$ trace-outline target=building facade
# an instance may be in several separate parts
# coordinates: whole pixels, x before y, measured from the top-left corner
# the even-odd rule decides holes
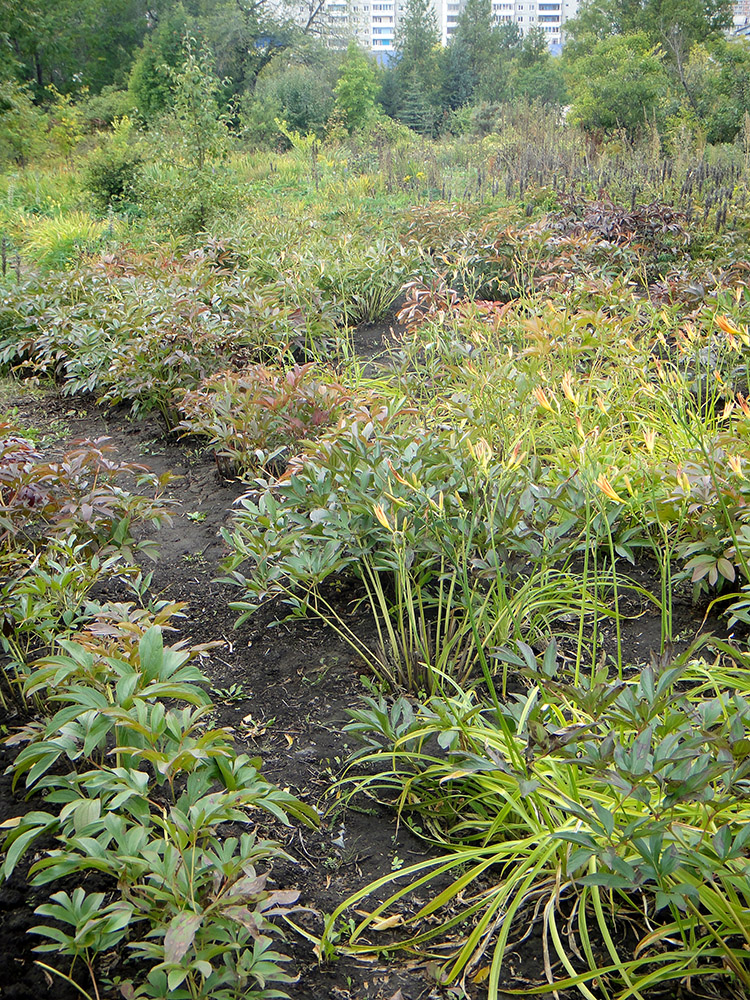
[[[399,17],[404,8],[403,0],[327,0],[326,9],[331,21],[340,24],[342,33],[346,32],[368,51],[382,59],[386,59],[395,52],[395,38]],[[545,32],[550,50],[558,53],[563,46],[565,21],[576,15],[580,0],[491,0],[493,16],[497,24],[514,22],[523,34],[533,27],[539,27]],[[464,0],[432,0],[442,44],[447,45],[455,31]],[[742,0],[749,5],[750,0]]]
[[[523,34],[532,28],[537,27],[543,30],[548,41],[549,48],[554,52],[560,52],[564,39],[564,22],[575,16],[578,10],[579,0],[492,0],[492,12],[496,24],[515,23]],[[447,45],[456,29],[459,17],[463,4],[462,0],[433,0],[437,15],[443,45]]]
[[[750,27],[750,0],[739,0],[733,4],[733,24],[731,34],[735,34],[741,36],[746,36]]]
[[[330,0],[326,5],[326,11],[334,26],[340,26],[340,32],[342,36],[354,37],[361,46],[377,56],[386,56],[395,52],[394,41],[399,7],[404,6],[395,0],[350,0]]]

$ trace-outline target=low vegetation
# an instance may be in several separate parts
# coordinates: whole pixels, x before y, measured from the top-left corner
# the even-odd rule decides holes
[[[565,72],[577,89],[567,123],[548,102],[509,101],[491,112],[468,98],[436,141],[438,104],[418,63],[401,110],[376,114],[376,70],[352,50],[338,79],[315,93],[338,104],[339,119],[274,124],[282,149],[242,148],[226,91],[205,46],[153,34],[129,76],[141,110],[119,108],[112,127],[84,138],[84,102],[55,91],[45,112],[18,81],[6,86],[28,141],[0,179],[0,361],[4,376],[31,387],[48,383],[136,419],[157,414],[165,436],[213,450],[219,476],[241,480],[244,492],[227,528],[221,579],[240,628],[262,610],[311,620],[347,642],[367,680],[347,730],[360,743],[334,789],[337,804],[376,800],[424,842],[424,858],[353,889],[314,932],[298,920],[297,891],[272,887],[273,864],[286,856],[263,824],[319,823],[319,813],[263,771],[211,717],[211,644],[168,641],[185,609],[153,595],[147,560],[158,555],[158,527],[170,518],[169,481],[114,457],[106,441],[85,441],[55,457],[7,412],[0,427],[1,702],[25,718],[8,736],[16,794],[36,795],[36,807],[3,827],[2,877],[27,864],[32,885],[51,888],[34,928],[45,967],[91,998],[100,996],[102,956],[115,951],[126,973],[114,984],[126,998],[276,998],[291,980],[280,927],[312,939],[321,960],[404,951],[464,995],[498,997],[507,956],[538,932],[547,992],[571,988],[590,1000],[658,997],[681,988],[737,997],[750,993],[748,769],[750,765],[750,306],[746,244],[750,221],[747,111],[734,106],[730,132],[725,64],[701,58],[700,45],[724,50],[713,29],[691,40],[683,91],[710,77],[716,103],[695,119],[668,103],[668,72],[644,23],[594,43],[588,7],[580,17]],[[662,102],[645,122],[598,122],[587,84],[606,49],[622,83],[635,59]],[[256,65],[254,103],[233,88],[247,129],[258,134],[286,84]],[[516,39],[513,86],[560,70]],[[105,601],[96,585],[115,579],[128,600]],[[361,347],[373,324],[388,344],[374,355]],[[95,871],[95,892],[60,880]],[[150,58],[158,42],[169,71],[158,75]],[[675,606],[691,606],[693,622],[676,621]],[[14,136],[6,108],[0,141]],[[650,655],[632,641],[647,630]]]

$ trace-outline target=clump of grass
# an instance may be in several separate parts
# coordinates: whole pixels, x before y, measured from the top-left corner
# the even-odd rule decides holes
[[[366,743],[357,761],[367,764],[368,776],[345,779],[356,791],[395,805],[403,822],[438,850],[435,856],[387,876],[351,895],[329,918],[323,945],[351,906],[363,916],[350,937],[348,950],[356,954],[393,949],[371,934],[381,926],[400,926],[400,945],[421,956],[440,959],[445,984],[482,977],[491,999],[499,996],[504,958],[540,925],[548,990],[575,987],[590,1000],[603,988],[611,997],[642,997],[652,985],[729,974],[750,986],[744,909],[750,897],[744,853],[750,817],[741,799],[723,793],[744,773],[744,760],[724,751],[725,741],[745,740],[750,718],[746,709],[747,682],[730,659],[717,678],[707,663],[686,654],[674,661],[656,660],[632,681],[610,681],[606,669],[576,684],[552,644],[540,659],[527,647],[502,651],[527,677],[529,689],[494,707],[453,685],[415,709],[409,702],[369,699],[366,708],[353,711],[349,730]],[[634,949],[616,944],[619,922],[626,922],[637,941]],[[391,888],[392,894],[363,914],[368,895]],[[411,892],[417,892],[423,902],[404,908]],[[563,975],[553,972],[553,963],[561,963]]]
[[[88,213],[81,210],[75,210],[49,218],[26,219],[21,227],[19,239],[23,255],[46,268],[62,270],[79,262],[81,258],[94,253],[102,248],[106,237],[113,236],[120,227],[116,223],[94,218]]]

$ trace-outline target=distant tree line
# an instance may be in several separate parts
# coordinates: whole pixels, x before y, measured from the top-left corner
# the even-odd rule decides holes
[[[254,143],[282,143],[292,134],[320,136],[363,128],[376,119],[392,119],[424,135],[493,129],[506,105],[521,101],[566,109],[567,120],[601,136],[618,130],[631,136],[651,128],[668,138],[689,131],[709,142],[731,142],[750,121],[750,43],[725,37],[732,20],[730,0],[584,0],[577,18],[567,23],[564,55],[551,55],[544,31],[537,27],[522,35],[515,23],[495,23],[490,0],[466,0],[449,46],[442,48],[430,0],[407,0],[397,31],[395,58],[381,66],[342,34],[339,21],[328,17],[324,0],[287,0],[287,6],[267,0],[21,0],[0,0],[0,143],[3,159],[21,162],[34,155],[34,136],[55,132],[57,147],[64,152],[79,130],[96,128],[127,116],[148,126],[175,110],[177,71],[184,65],[186,37],[207,56],[216,80],[216,111],[232,129]]]

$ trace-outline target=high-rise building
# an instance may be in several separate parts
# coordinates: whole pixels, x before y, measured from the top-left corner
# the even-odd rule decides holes
[[[348,0],[330,0],[326,5],[326,11],[333,25],[339,27],[341,34],[348,33],[349,37],[354,37],[361,46],[376,55],[380,55],[394,52],[394,40],[398,11],[398,0]]]
[[[750,24],[750,0],[735,0],[733,7],[733,20],[732,33],[745,34],[747,29]]]
[[[549,46],[552,51],[560,51],[564,40],[564,23],[578,12],[579,0],[492,0],[492,12],[496,24],[515,22],[523,35],[532,27],[540,27],[547,37]],[[456,29],[460,13],[464,5],[463,0],[433,0],[438,18],[443,45],[447,45]]]
[[[404,0],[327,0],[326,9],[332,21],[348,31],[362,46],[374,54],[385,58],[395,51],[394,42],[399,16],[404,8]],[[541,27],[547,38],[550,49],[554,52],[560,51],[564,41],[564,23],[578,12],[579,0],[491,0],[493,17],[497,24],[514,22],[523,34],[533,27]],[[447,45],[455,31],[465,0],[431,0],[436,16],[442,44]],[[750,0],[741,1],[750,7]]]

